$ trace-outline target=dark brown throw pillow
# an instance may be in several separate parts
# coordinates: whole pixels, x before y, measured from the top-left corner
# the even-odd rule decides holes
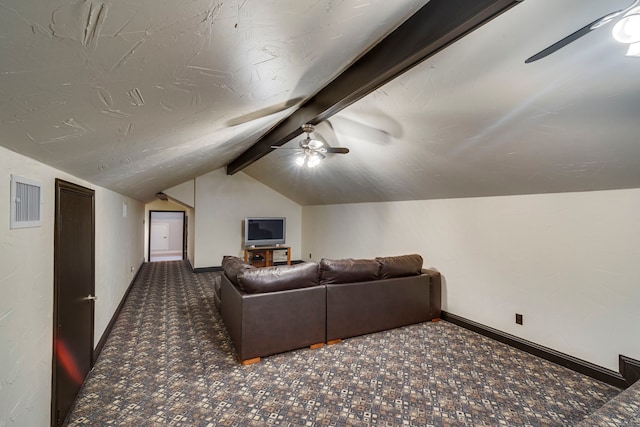
[[[372,259],[345,259],[335,260],[323,258],[320,263],[320,280],[322,284],[333,284],[361,282],[375,280],[379,279],[380,264]]]
[[[383,279],[416,275],[421,274],[423,259],[419,254],[412,254],[411,255],[407,255],[387,257],[377,257],[376,260],[381,265],[380,276]]]
[[[287,290],[310,287],[318,285],[318,264],[313,262],[290,265],[286,265],[252,269],[243,271],[238,274],[238,284],[242,290],[248,293],[263,293]]]
[[[231,256],[223,256],[222,267],[225,274],[233,284],[238,285],[237,275],[244,271],[254,269],[256,268],[246,263],[241,259],[237,257]]]

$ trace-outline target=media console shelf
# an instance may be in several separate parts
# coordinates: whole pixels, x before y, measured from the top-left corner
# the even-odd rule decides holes
[[[244,249],[244,260],[255,267],[266,267],[274,265],[274,257],[273,255],[274,251],[286,251],[286,261],[287,265],[291,265],[291,258],[290,247],[286,246],[273,246],[261,247],[248,247]]]

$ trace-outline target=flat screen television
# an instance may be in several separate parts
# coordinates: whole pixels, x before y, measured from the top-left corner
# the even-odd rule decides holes
[[[284,244],[286,237],[286,218],[282,217],[273,218],[261,217],[247,217],[244,221],[244,243],[245,247],[258,246],[272,246]]]

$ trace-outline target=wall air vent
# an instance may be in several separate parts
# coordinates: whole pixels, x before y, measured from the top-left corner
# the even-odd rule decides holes
[[[32,227],[38,227],[42,225],[41,214],[41,184],[32,180],[18,176],[12,175],[11,180],[11,203],[10,226],[12,229]]]

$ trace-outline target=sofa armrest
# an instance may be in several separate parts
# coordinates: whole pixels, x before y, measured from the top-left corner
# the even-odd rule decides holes
[[[242,330],[242,297],[243,293],[238,287],[234,285],[226,275],[222,274],[221,279],[220,300],[221,298],[220,313],[228,333],[234,345],[239,342],[240,342]]]
[[[437,271],[430,269],[425,269],[423,268],[421,273],[430,276],[430,312],[429,316],[431,320],[439,320],[441,316],[442,292],[442,288],[441,273]]]
[[[319,286],[257,294],[248,294],[241,291],[228,280],[223,277],[222,288],[222,317],[235,348],[240,362],[326,342],[326,290],[324,286]]]

